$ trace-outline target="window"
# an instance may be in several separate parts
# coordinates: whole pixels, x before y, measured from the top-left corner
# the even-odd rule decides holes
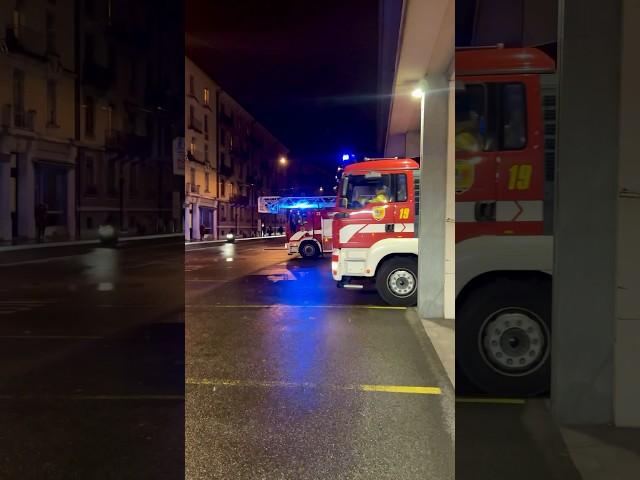
[[[222,181],[220,183],[220,195],[223,197],[227,196],[226,195],[225,190],[226,192],[225,183],[226,182]],[[223,216],[224,214],[224,206],[223,208]]]
[[[193,75],[190,75],[189,80],[189,94],[193,96],[194,96],[195,91],[194,84],[194,79]]]
[[[95,170],[95,163],[94,158],[90,156],[86,156],[85,161],[85,193],[91,195],[96,193]]]
[[[109,159],[107,165],[107,189],[109,195],[115,195],[116,191],[116,164],[114,159]]]
[[[406,174],[396,174],[394,176],[396,180],[396,202],[406,202],[408,197],[407,192],[407,179]],[[415,171],[416,174],[419,171]]]
[[[205,144],[204,147],[204,162],[207,163],[209,162],[208,148],[208,144]]]
[[[492,146],[487,134],[486,89],[484,85],[480,84],[469,84],[456,91],[455,105],[456,109],[456,120],[455,131],[456,151],[473,152],[492,150]]]
[[[94,63],[94,39],[93,35],[89,34],[85,34],[84,51],[84,58],[85,62],[90,63]]]
[[[138,78],[137,73],[138,65],[136,60],[132,59],[130,63],[130,82],[129,86],[130,94],[135,95],[138,89]]]
[[[368,204],[374,204],[394,202],[391,189],[391,175],[387,174],[369,174],[365,175],[348,175],[343,182],[341,196],[346,202],[346,208],[353,209],[361,208]]]
[[[196,175],[195,168],[191,168],[190,171],[190,181],[191,185],[195,185],[196,181]]]
[[[520,83],[494,83],[481,84],[468,84],[456,91],[456,151],[468,152],[489,151],[517,150],[525,147],[527,142],[526,102],[526,94],[524,85]]]
[[[203,101],[205,105],[209,106],[210,102],[210,93],[208,88],[204,88],[203,93]]]
[[[190,145],[190,151],[192,155],[195,155],[196,153],[196,141],[195,137],[192,137]]]
[[[191,104],[189,107],[189,127],[193,127],[194,119],[194,108]]]
[[[208,115],[205,114],[204,117],[204,128],[205,138],[208,138]]]
[[[55,17],[51,12],[47,12],[46,17],[46,48],[48,53],[56,53],[55,36]]]
[[[501,120],[502,138],[502,150],[516,150],[524,148],[527,142],[526,133],[526,113],[525,92],[524,85],[520,83],[503,84],[501,97],[502,103],[502,116]]]
[[[85,136],[94,137],[95,133],[95,100],[91,97],[86,97],[85,104]]]
[[[209,172],[205,172],[205,192],[209,192],[210,178]]]
[[[56,81],[50,80],[47,83],[47,126],[56,126],[57,122],[57,86]]]
[[[130,163],[130,195],[133,196],[137,195],[138,188],[137,179],[137,175],[138,165],[134,163]]]
[[[13,114],[15,127],[20,128],[28,127],[28,119],[25,111],[24,100],[25,83],[24,72],[20,70],[14,70],[13,81]]]
[[[25,20],[25,15],[18,3],[13,12],[13,30],[16,38],[20,39],[22,34],[22,29],[25,25],[26,21]]]

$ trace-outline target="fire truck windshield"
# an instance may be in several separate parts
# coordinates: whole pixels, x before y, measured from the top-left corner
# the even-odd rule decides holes
[[[392,202],[393,198],[391,186],[391,174],[384,174],[376,177],[361,175],[347,175],[343,180],[340,196],[340,204],[343,208],[354,209],[359,209],[370,203],[385,203]]]

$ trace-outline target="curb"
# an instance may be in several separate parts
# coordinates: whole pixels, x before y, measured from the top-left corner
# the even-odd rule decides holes
[[[52,248],[72,246],[95,245],[99,245],[101,242],[97,240],[82,240],[74,241],[41,243],[5,246],[0,246],[0,253],[35,249]],[[123,242],[146,240],[176,238],[183,237],[182,232],[177,234],[165,234],[140,236],[122,237],[118,239],[118,243]]]

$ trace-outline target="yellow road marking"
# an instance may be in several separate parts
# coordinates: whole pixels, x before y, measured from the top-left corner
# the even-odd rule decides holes
[[[308,382],[263,381],[245,380],[217,379],[206,379],[186,378],[185,383],[191,385],[233,386],[246,387],[279,388],[303,388],[338,391],[352,391],[375,392],[400,393],[430,395],[439,395],[442,393],[440,387],[420,386],[369,385],[365,384],[341,385],[326,385]]]
[[[456,400],[457,403],[465,403],[488,404],[525,404],[527,400],[518,398],[501,398],[469,397],[457,397]]]
[[[185,308],[218,308],[239,309],[243,308],[252,309],[283,308],[317,308],[340,309],[369,309],[392,310],[407,310],[407,307],[397,306],[386,306],[364,305],[301,305],[279,304],[237,304],[233,305],[219,304],[188,304]]]

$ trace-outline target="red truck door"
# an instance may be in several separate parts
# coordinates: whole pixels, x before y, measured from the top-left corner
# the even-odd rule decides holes
[[[500,75],[463,77],[456,92],[456,241],[482,235],[492,235],[537,233],[537,227],[528,221],[539,218],[541,230],[542,210],[542,179],[537,177],[544,173],[536,164],[542,153],[541,143],[538,75]]]

